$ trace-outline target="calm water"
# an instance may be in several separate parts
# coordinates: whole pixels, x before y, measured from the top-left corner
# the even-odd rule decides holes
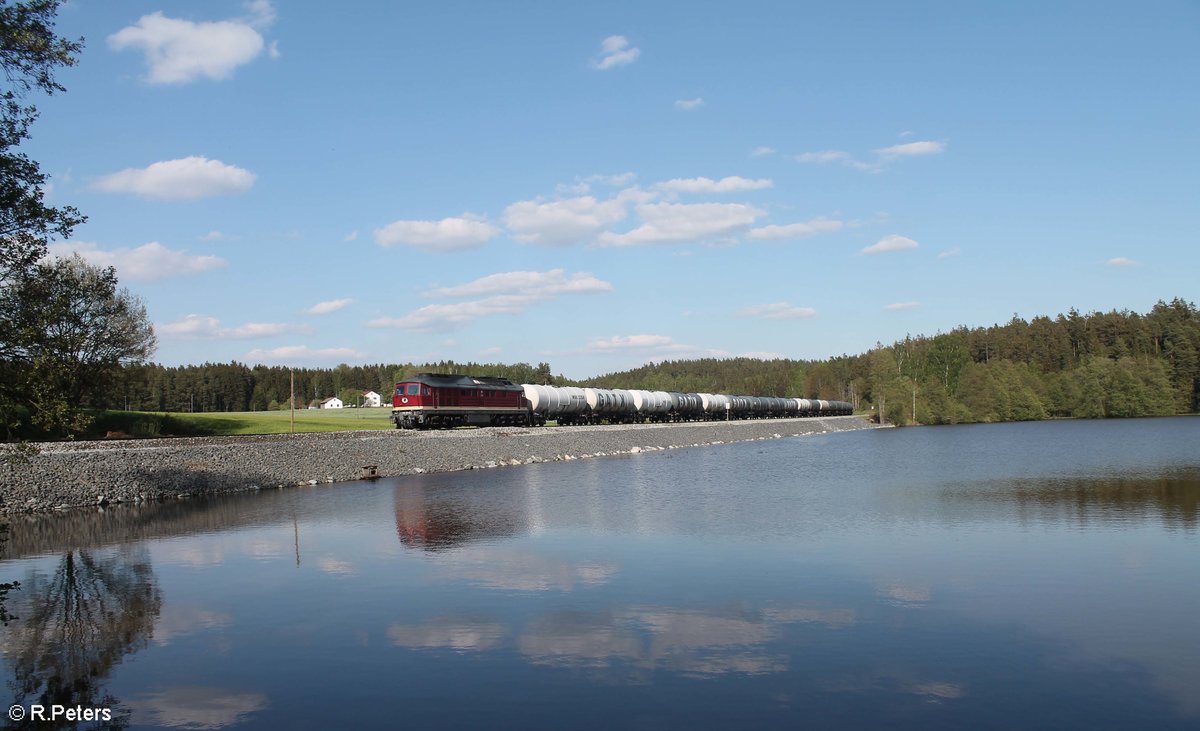
[[[436,475],[13,520],[0,567],[0,581],[20,581],[5,602],[12,619],[0,632],[6,682],[0,701],[105,707],[130,727],[226,728],[717,728],[742,727],[1077,728],[1200,728],[1200,417],[1127,421],[1037,423],[856,432],[448,475]]]

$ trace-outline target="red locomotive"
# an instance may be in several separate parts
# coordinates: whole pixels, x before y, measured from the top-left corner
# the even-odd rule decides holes
[[[396,384],[393,399],[392,420],[398,428],[444,428],[468,425],[478,426],[527,425],[531,423],[531,409],[522,387],[505,378],[422,373]]]

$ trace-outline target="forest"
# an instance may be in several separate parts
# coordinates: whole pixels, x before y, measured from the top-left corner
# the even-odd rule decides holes
[[[1061,314],[974,328],[959,327],[945,334],[911,336],[889,345],[880,344],[865,353],[814,361],[731,358],[660,362],[575,382],[553,374],[550,364],[447,362],[416,364],[340,365],[332,369],[295,368],[296,407],[304,407],[314,400],[338,394],[348,405],[357,403],[363,390],[376,390],[387,398],[396,380],[424,371],[496,375],[518,382],[677,391],[812,397],[850,401],[860,413],[883,414],[890,424],[928,424],[1030,420],[1057,417],[1127,417],[1200,412],[1200,314],[1195,305],[1179,298],[1157,304],[1146,314],[1124,311]],[[292,377],[287,367],[233,363],[172,367],[157,365],[129,365],[94,407],[142,411],[252,411],[288,408]]]
[[[766,362],[741,359],[667,362],[591,379],[594,383],[613,387],[696,390],[773,395],[797,395],[850,401],[859,412],[883,413],[887,422],[904,425],[1032,420],[1056,417],[1100,418],[1162,415],[1200,412],[1200,314],[1194,304],[1180,299],[1159,302],[1146,314],[1124,311],[1081,313],[1073,309],[1056,317],[1040,316],[1027,321],[1015,315],[1008,323],[976,328],[961,327],[934,336],[909,336],[890,345],[880,344],[863,354],[812,362],[780,360]]]

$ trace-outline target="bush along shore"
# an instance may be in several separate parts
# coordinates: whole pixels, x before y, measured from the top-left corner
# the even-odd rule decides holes
[[[751,421],[530,428],[506,427],[424,432],[396,431],[365,431],[277,435],[56,443],[42,445],[42,452],[25,462],[0,466],[0,514],[57,510],[78,507],[183,498],[192,496],[415,474],[520,465],[870,428],[874,426],[859,416]]]

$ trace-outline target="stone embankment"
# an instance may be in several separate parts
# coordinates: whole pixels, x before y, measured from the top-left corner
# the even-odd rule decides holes
[[[427,432],[395,431],[368,431],[309,434],[62,443],[48,444],[25,465],[0,466],[0,514],[61,509],[111,503],[184,498],[197,495],[355,480],[374,474],[379,477],[519,465],[870,428],[866,419],[854,416],[753,421],[528,428],[504,427]]]

